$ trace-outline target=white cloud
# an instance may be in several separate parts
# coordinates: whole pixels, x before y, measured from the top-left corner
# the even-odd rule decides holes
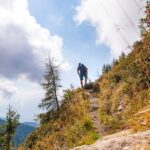
[[[61,70],[67,71],[71,69],[73,67],[67,62],[64,63],[60,66]]]
[[[0,74],[1,74],[10,78],[11,77],[17,77],[22,73],[26,74],[33,79],[34,78],[41,78],[41,76],[43,69],[43,65],[45,61],[45,58],[47,58],[49,54],[49,50],[51,53],[51,57],[54,57],[58,64],[66,63],[63,57],[63,39],[57,35],[51,35],[50,31],[47,29],[39,25],[36,20],[30,13],[28,9],[28,1],[26,0],[1,0],[0,3],[0,42],[1,40],[0,51],[1,54],[0,59],[0,69],[1,67]]]
[[[48,56],[50,50],[51,57],[55,58],[57,64],[62,64],[62,69],[66,69],[69,68],[69,64],[64,60],[63,53],[63,39],[57,35],[51,35],[50,31],[43,27],[38,24],[36,20],[30,13],[28,9],[28,0],[0,0],[0,53],[0,116],[5,116],[6,109],[9,104],[13,105],[21,115],[22,121],[29,121],[33,119],[35,113],[36,115],[39,111],[38,107],[37,107],[44,95],[40,84],[36,82],[41,80],[46,59]]]
[[[3,77],[0,78],[0,116],[5,116],[6,109],[8,108],[8,105],[14,106],[13,107],[20,113],[21,117],[21,121],[31,121],[35,116],[33,115],[36,115],[41,112],[40,111],[37,107],[44,95],[44,93],[41,87],[37,82],[33,82],[28,79],[25,75],[21,75],[19,78],[13,81]]]
[[[118,0],[81,0],[80,6],[76,7],[76,11],[77,13],[74,19],[80,24],[86,21],[91,22],[92,26],[96,28],[97,36],[97,44],[103,43],[110,47],[111,49],[112,54],[116,57],[120,55],[122,51],[128,53],[130,50],[129,46],[133,46],[132,45],[136,40],[140,39],[139,22],[139,21],[141,17],[144,13],[143,9],[145,5],[146,1],[142,0],[124,0],[126,1]]]
[[[14,82],[7,80],[4,78],[0,78],[0,91],[1,91],[7,94],[12,94],[17,92],[18,91],[16,87],[14,86]]]

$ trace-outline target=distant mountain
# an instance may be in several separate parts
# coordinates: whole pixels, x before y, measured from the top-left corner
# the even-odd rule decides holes
[[[15,136],[14,137],[13,141],[15,145],[16,146],[17,146],[22,143],[24,142],[24,141],[30,133],[32,133],[35,129],[35,127],[27,125],[23,123],[21,124],[17,127]]]
[[[34,122],[25,122],[22,124],[27,125],[32,127],[36,127],[34,128],[38,127],[38,124]]]
[[[1,117],[0,120],[0,125],[5,123],[5,122]]]
[[[1,117],[0,118],[1,120],[5,120],[5,118]]]
[[[34,123],[31,122],[27,122],[29,123],[22,123],[17,127],[15,137],[14,135],[13,142],[15,146],[17,146],[22,143],[24,142],[28,135],[34,131],[36,129],[37,125],[37,124],[33,122]],[[0,118],[0,125],[4,124],[5,122],[6,121],[2,118]]]

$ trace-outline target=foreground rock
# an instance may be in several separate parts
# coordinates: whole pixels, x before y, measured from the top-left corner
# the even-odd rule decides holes
[[[137,133],[131,134],[131,131],[125,131],[112,135],[104,137],[100,140],[98,140],[95,144],[91,145],[86,145],[72,149],[73,150],[150,150],[150,130],[146,131]]]

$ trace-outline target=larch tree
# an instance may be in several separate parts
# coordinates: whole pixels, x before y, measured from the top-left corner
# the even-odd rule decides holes
[[[45,91],[45,96],[42,100],[42,101],[39,105],[40,108],[45,109],[48,111],[55,110],[59,110],[58,92],[58,91],[61,86],[60,84],[59,71],[59,67],[54,64],[54,59],[51,59],[50,56],[47,64],[46,62],[46,71],[44,76],[44,80],[41,85],[42,85],[42,86]]]

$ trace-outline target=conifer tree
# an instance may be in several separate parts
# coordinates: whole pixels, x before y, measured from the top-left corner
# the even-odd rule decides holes
[[[112,66],[109,64],[104,64],[102,70],[103,74],[106,73],[108,73],[110,70],[111,72]]]
[[[4,138],[5,137],[4,130],[4,126],[2,125],[0,125],[0,150],[3,150],[4,146]]]
[[[146,15],[145,18],[142,18],[141,21],[140,27],[141,31],[141,35],[144,36],[147,32],[148,31],[150,30],[150,0],[147,0],[146,10],[145,11]]]
[[[113,59],[112,66],[113,67],[117,65],[119,64],[117,63],[119,63],[117,59]]]
[[[126,55],[123,51],[119,57],[119,61],[120,61],[126,58]]]
[[[9,106],[8,111],[6,115],[6,123],[2,126],[1,131],[1,145],[0,149],[1,148],[4,150],[10,150],[12,145],[12,139],[15,133],[15,131],[18,125],[19,125],[19,121],[20,115],[16,112],[18,111],[14,110],[11,106]]]
[[[146,14],[146,16],[143,21],[144,21],[144,22],[147,26],[148,30],[150,27],[150,0],[147,0],[146,12],[145,10]]]
[[[104,64],[102,69],[103,75],[106,71],[106,65]]]
[[[39,105],[40,108],[45,109],[49,111],[54,110],[59,110],[58,93],[58,89],[62,86],[59,83],[60,80],[59,75],[59,70],[58,65],[57,67],[54,63],[54,60],[50,58],[49,59],[48,63],[46,63],[46,72],[44,76],[44,80],[42,84],[41,84],[43,88],[45,91],[45,96],[43,100],[42,98],[42,101]]]

